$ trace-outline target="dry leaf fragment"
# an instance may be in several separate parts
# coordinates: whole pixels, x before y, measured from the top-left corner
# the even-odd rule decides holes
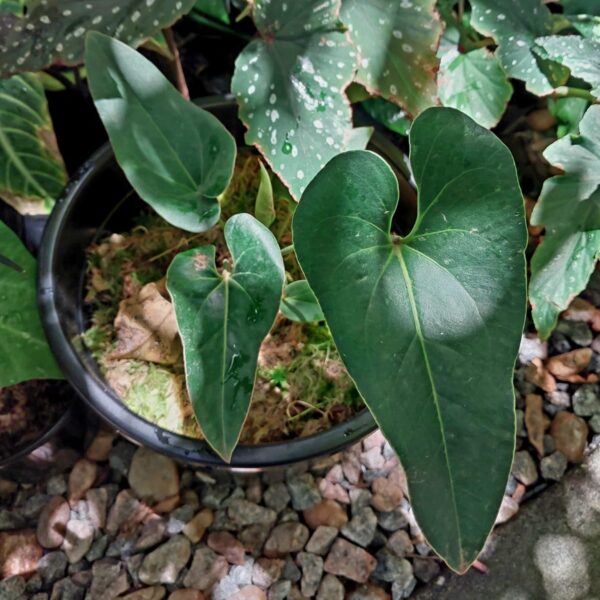
[[[561,379],[575,375],[582,371],[589,365],[593,352],[590,348],[581,348],[569,352],[554,356],[547,360],[546,365],[547,370],[556,377]]]
[[[543,410],[543,400],[541,396],[534,394],[528,394],[526,397],[525,423],[529,440],[536,449],[540,456],[544,456],[544,433],[550,425],[550,420]]]
[[[118,314],[115,320],[115,328],[117,332],[117,348],[109,358],[113,359],[134,358],[160,364],[173,364],[177,362],[182,352],[173,305],[163,297],[159,284],[151,283],[142,287],[138,294],[121,302]]]
[[[532,383],[547,392],[552,392],[556,390],[556,381],[552,375],[548,372],[539,358],[534,358],[527,368],[525,373],[525,377],[528,382]]]

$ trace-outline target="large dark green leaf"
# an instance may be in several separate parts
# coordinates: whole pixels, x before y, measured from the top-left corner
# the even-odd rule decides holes
[[[541,195],[532,215],[532,224],[546,227],[544,239],[534,254],[531,265],[532,272],[529,293],[533,318],[541,338],[547,338],[555,326],[559,313],[567,308],[573,298],[585,288],[600,255],[600,106],[591,106],[580,123],[580,135],[566,136],[549,146],[544,153],[545,158],[552,164],[563,169],[566,175],[552,177],[544,183]]]
[[[600,15],[600,5],[597,0],[561,0],[561,4],[564,8],[565,13],[571,15],[575,14]]]
[[[36,262],[13,232],[0,220],[0,388],[6,387],[32,379],[61,379],[62,375],[47,344],[39,316],[36,299]]]
[[[95,32],[88,35],[86,47],[86,61],[90,89],[97,109],[109,135],[117,159],[137,193],[170,223],[187,231],[200,232],[211,228],[219,220],[220,208],[217,198],[227,188],[233,172],[236,150],[235,140],[213,115],[184,99],[154,65],[137,52],[121,42]]]
[[[300,2],[255,0],[253,16],[261,38],[251,42],[238,57],[231,89],[237,96],[240,106],[240,118],[248,125],[247,142],[258,147],[273,169],[290,189],[294,197],[298,198],[308,183],[329,159],[343,150],[352,130],[350,106],[343,92],[354,74],[355,54],[345,34],[341,32],[338,20],[341,0],[304,0]]]
[[[268,229],[249,214],[238,214],[229,219],[225,226],[225,238],[234,262],[233,270],[216,271],[214,246],[204,246],[179,254],[173,261],[167,273],[167,286],[173,300],[179,331],[183,340],[187,386],[197,420],[208,443],[225,461],[229,461],[236,445],[249,408],[256,372],[258,352],[261,344],[274,322],[280,302],[284,278],[284,266],[277,242]]]
[[[83,60],[85,32],[95,30],[115,37],[133,46],[140,44],[143,40],[154,35],[177,20],[194,6],[194,0],[26,0],[27,16],[21,17],[10,14],[0,14],[0,78],[19,72],[39,70],[51,64],[77,65]]]
[[[405,108],[410,114],[415,115],[436,103],[436,91],[435,78],[439,62],[435,55],[443,27],[435,10],[435,0],[414,0],[410,1],[388,0],[343,0],[342,20],[349,26],[351,37],[356,46],[358,54],[358,69],[356,79],[372,93],[379,95]]]
[[[410,131],[411,161],[419,196],[419,217],[413,230],[404,239],[389,232],[398,201],[398,183],[390,167],[378,155],[363,151],[346,153],[332,160],[307,189],[296,211],[293,224],[294,246],[303,270],[318,299],[346,367],[387,439],[398,453],[404,467],[417,520],[434,549],[457,571],[464,571],[476,559],[496,518],[513,458],[515,422],[512,374],[525,316],[525,228],[523,202],[511,153],[495,136],[455,109],[430,108],[417,118]]]
[[[44,90],[36,75],[26,74],[0,81],[0,198],[10,204],[22,214],[48,214],[67,181],[67,176],[57,145],[49,114]]]
[[[550,94],[556,86],[565,84],[569,74],[568,70],[553,61],[542,58],[534,52],[536,38],[553,33],[553,22],[552,15],[542,0],[472,0],[473,13],[472,24],[482,34],[493,37],[498,43],[497,54],[505,70],[511,77],[525,81],[528,90],[539,95]]]

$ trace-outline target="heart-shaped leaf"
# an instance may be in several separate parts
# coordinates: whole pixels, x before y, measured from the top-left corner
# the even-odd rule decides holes
[[[404,239],[389,232],[398,201],[398,182],[390,167],[378,155],[363,151],[346,153],[333,159],[308,187],[299,204],[293,222],[294,245],[302,268],[318,299],[346,367],[388,441],[398,453],[404,467],[417,520],[434,549],[457,571],[465,571],[478,555],[492,527],[502,499],[513,456],[515,425],[512,373],[525,317],[525,226],[523,204],[512,154],[495,136],[455,109],[431,108],[416,119],[410,131],[411,163],[419,194],[419,215],[414,229]]]
[[[600,97],[600,40],[588,39],[575,35],[566,36],[550,36],[538,38],[535,42],[543,48],[549,57],[568,68],[573,76],[583,80],[591,85],[591,92],[595,97]]]
[[[435,10],[435,0],[368,0],[343,0],[342,20],[348,25],[351,37],[358,51],[358,68],[356,80],[367,88],[371,93],[379,95],[405,108],[410,114],[415,115],[436,103],[436,92],[435,77],[439,63],[436,53],[443,26]]]
[[[173,301],[179,330],[183,343],[187,386],[197,420],[208,443],[225,461],[229,461],[236,445],[249,408],[255,378],[259,348],[274,322],[280,302],[284,278],[284,265],[278,245],[270,231],[253,217],[247,214],[237,214],[226,222],[224,233],[234,264],[233,270],[217,271],[215,264],[215,246],[204,246],[177,255],[168,270],[167,286]]]
[[[553,177],[545,181],[540,198],[532,214],[532,224],[546,227],[544,239],[534,253],[531,264],[532,272],[529,291],[533,319],[541,338],[547,338],[555,327],[559,313],[567,308],[573,298],[585,288],[600,255],[600,106],[591,106],[579,124],[580,135],[566,136],[549,146],[543,156],[552,164],[564,170],[566,174]]]
[[[438,76],[439,96],[444,106],[455,108],[460,110],[472,118],[482,126],[490,128],[496,125],[502,116],[511,97],[513,89],[497,57],[484,48],[462,53],[455,49],[445,54],[442,59],[440,72]]]
[[[294,197],[298,198],[308,183],[329,159],[344,149],[346,141],[352,130],[350,106],[343,92],[354,74],[355,54],[346,35],[340,31],[339,18],[341,0],[303,0],[299,2],[272,2],[265,0],[255,0],[253,14],[261,38],[251,42],[238,57],[231,88],[240,103],[240,116],[249,128],[245,140],[258,148],[274,170],[290,189]]]
[[[139,195],[170,223],[182,229],[193,232],[202,232],[212,227],[219,220],[220,208],[217,198],[227,187],[232,176],[236,152],[235,140],[215,116],[185,100],[153,64],[127,45],[102,34],[94,32],[87,35],[86,60],[90,88],[96,107],[107,130],[117,159],[128,179]]]
[[[556,63],[542,58],[534,52],[535,41],[538,37],[551,34],[553,26],[552,14],[542,0],[472,0],[472,24],[480,33],[493,37],[498,43],[497,54],[503,67],[511,77],[524,81],[528,90],[535,94],[542,95],[551,93],[556,86],[564,84],[569,76],[568,70]]]
[[[312,290],[306,280],[300,280],[291,283],[285,287],[280,309],[282,314],[292,321],[307,322],[321,321],[325,319],[324,315]]]
[[[0,198],[6,201],[22,214],[48,214],[67,181],[67,175],[57,145],[49,114],[44,89],[35,74],[25,74],[0,81]]]
[[[194,0],[84,0],[26,0],[26,16],[20,17],[10,14],[0,14],[0,78],[19,72],[40,70],[51,64],[76,65],[83,61],[85,32],[95,30],[115,37],[133,46],[139,45],[143,40],[156,34],[188,12],[194,6]]]
[[[42,327],[37,306],[36,293],[36,262],[12,230],[0,220],[0,288],[1,292],[0,313],[0,388],[6,387],[32,379],[61,379],[62,375],[47,343]]]

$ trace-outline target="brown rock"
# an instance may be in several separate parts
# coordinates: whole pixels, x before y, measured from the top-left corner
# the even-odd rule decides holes
[[[550,420],[543,410],[543,398],[535,394],[528,394],[526,397],[525,424],[529,440],[540,456],[544,456],[544,434],[550,425]]]
[[[173,584],[176,582],[180,572],[188,563],[191,553],[191,546],[189,541],[184,535],[175,535],[166,542],[145,556],[138,572],[138,576],[140,581],[148,585],[165,584]]]
[[[556,390],[556,381],[552,375],[548,372],[539,358],[534,358],[527,367],[525,373],[525,377],[527,381],[539,387],[546,392],[552,392]]]
[[[131,531],[151,513],[150,509],[145,505],[133,497],[130,490],[122,490],[117,496],[108,516],[106,527],[107,532],[114,535],[120,531]]]
[[[111,451],[115,437],[115,433],[107,430],[100,430],[96,435],[87,449],[85,455],[89,460],[101,462],[107,460]]]
[[[581,348],[565,353],[559,355],[553,356],[547,360],[546,365],[547,370],[553,375],[559,379],[567,378],[570,376],[578,374],[588,366],[592,357],[593,352],[591,348]]]
[[[37,538],[39,542],[44,548],[51,549],[58,548],[63,542],[66,530],[66,527],[70,517],[70,508],[68,504],[62,496],[52,496],[42,511],[38,519],[37,532]]]
[[[229,566],[225,558],[216,554],[214,551],[207,547],[200,547],[196,551],[191,565],[183,583],[186,587],[193,588],[203,591],[210,591],[217,582],[227,575]]]
[[[362,585],[352,592],[350,594],[347,598],[350,600],[390,600],[391,596],[382,588],[375,585],[370,584],[366,585]]]
[[[177,467],[174,461],[147,448],[141,447],[136,450],[131,463],[128,476],[129,483],[137,497],[149,503],[158,503],[179,493],[179,476]]]
[[[211,526],[214,520],[213,512],[209,509],[204,509],[195,515],[184,527],[183,532],[194,544],[200,542],[204,535],[207,528]]]
[[[145,550],[151,548],[161,542],[165,536],[167,528],[166,521],[158,515],[152,514],[146,518],[138,538],[135,543],[135,550]]]
[[[102,559],[93,563],[92,570],[93,577],[90,588],[90,596],[91,600],[105,600],[109,598],[114,598],[127,591],[130,587],[124,565],[119,561],[112,559]]]
[[[0,578],[3,579],[19,575],[26,576],[33,574],[37,569],[38,563],[43,554],[43,550],[36,538],[36,532],[32,529],[19,530],[0,532]]]
[[[306,526],[298,522],[286,522],[278,525],[274,528],[266,542],[264,548],[264,555],[269,558],[276,558],[285,557],[288,553],[297,552],[303,549],[309,537],[309,531]]]
[[[236,593],[230,596],[229,600],[267,600],[267,596],[264,591],[260,588],[253,585],[243,587]]]
[[[89,489],[86,494],[86,498],[90,523],[93,525],[96,530],[103,529],[106,524],[106,517],[108,497],[108,493],[106,489],[102,488]]]
[[[178,590],[171,593],[168,600],[205,600],[204,594],[198,590],[186,589]]]
[[[391,472],[388,478],[378,478],[373,481],[372,486],[373,497],[371,499],[371,504],[376,510],[384,512],[391,512],[401,503],[403,496],[403,491],[400,476],[400,470],[398,469]]]
[[[277,559],[259,558],[254,562],[252,573],[252,583],[262,588],[267,589],[277,581],[280,579],[285,563],[282,559]]]
[[[303,511],[304,520],[311,529],[315,529],[321,525],[335,527],[339,529],[348,522],[348,516],[345,508],[338,503],[332,500],[326,499],[312,507]]]
[[[216,531],[210,533],[207,539],[207,545],[216,552],[224,556],[230,564],[243,565],[245,561],[245,549],[242,543],[237,540],[232,534],[226,531]]]
[[[587,443],[588,427],[585,421],[578,416],[572,413],[563,411],[556,414],[551,425],[550,434],[554,440],[556,449],[564,454],[570,462],[578,463],[582,461]]]
[[[365,550],[345,540],[338,538],[334,543],[328,555],[324,565],[324,570],[330,574],[342,576],[359,583],[366,583],[369,577],[376,567],[377,563],[376,559]]]
[[[98,474],[98,467],[96,463],[85,458],[77,461],[71,470],[68,481],[68,500],[71,505],[84,497],[89,489],[93,486]]]
[[[165,597],[166,593],[166,589],[162,586],[154,586],[141,589],[128,594],[124,596],[119,596],[124,600],[161,600]]]
[[[263,547],[270,532],[270,527],[265,525],[255,524],[244,528],[239,534],[238,539],[243,545],[247,553],[249,553],[254,556],[260,556]]]
[[[154,513],[160,514],[164,514],[169,513],[179,506],[180,502],[180,494],[175,494],[153,505],[152,509]]]

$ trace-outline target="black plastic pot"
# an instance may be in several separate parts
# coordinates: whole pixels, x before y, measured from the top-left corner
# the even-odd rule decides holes
[[[325,432],[289,441],[254,446],[240,445],[233,454],[231,464],[227,465],[203,442],[170,432],[146,420],[129,410],[105,381],[92,355],[83,345],[80,337],[87,328],[87,318],[83,302],[86,276],[86,248],[94,241],[112,232],[126,230],[142,205],[117,164],[111,149],[108,145],[100,149],[81,169],[58,202],[46,229],[39,258],[39,302],[48,339],[59,363],[67,378],[90,407],[128,439],[136,443],[148,446],[179,461],[205,466],[228,467],[234,469],[258,469],[289,464],[336,452],[357,441],[375,429],[374,420],[367,410]],[[236,105],[231,99],[220,99],[202,102],[203,106],[215,114],[243,144],[243,125],[238,121]],[[404,167],[379,146],[375,135],[372,148],[382,154],[402,171]]]

